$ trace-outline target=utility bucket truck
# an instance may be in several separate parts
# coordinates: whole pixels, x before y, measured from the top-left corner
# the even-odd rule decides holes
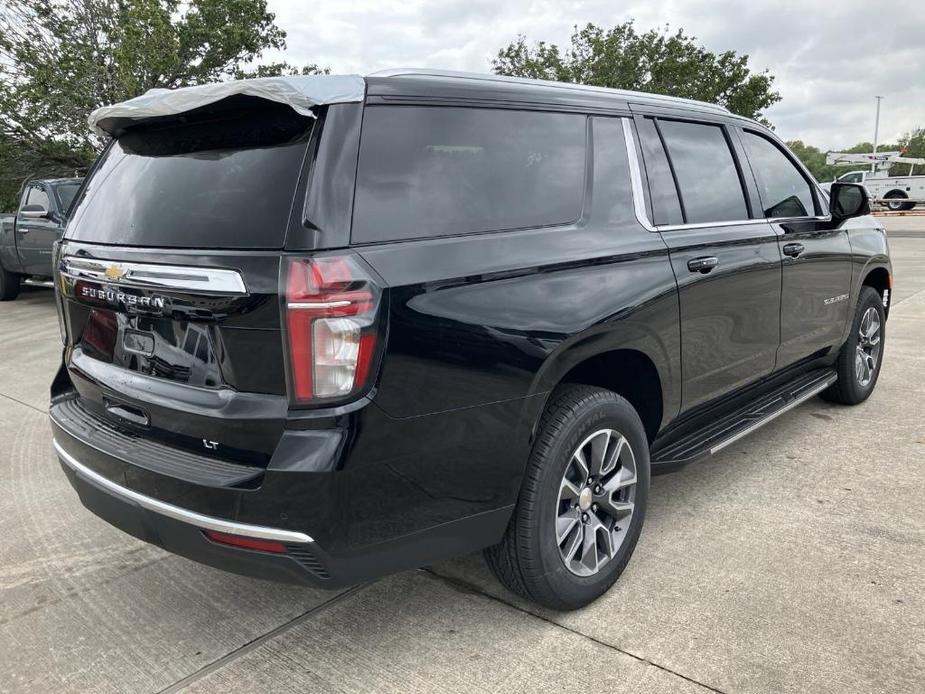
[[[910,210],[917,204],[925,205],[925,175],[914,175],[915,167],[925,165],[925,158],[904,157],[901,151],[873,153],[852,153],[830,152],[826,154],[826,164],[832,166],[841,166],[864,165],[872,166],[873,171],[863,170],[851,171],[838,177],[835,181],[847,183],[861,183],[868,189],[871,199],[884,205],[892,211]],[[889,171],[893,164],[909,164],[909,171],[907,176],[889,176]],[[832,183],[823,184],[824,189],[828,190]]]

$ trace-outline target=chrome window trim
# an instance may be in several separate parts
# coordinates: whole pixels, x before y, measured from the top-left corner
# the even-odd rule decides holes
[[[638,222],[649,231],[657,232],[658,228],[649,220],[645,204],[641,168],[636,149],[636,142],[630,118],[622,118],[625,141],[628,160],[635,214]]]
[[[742,220],[734,220],[718,222],[705,222],[685,224],[667,225],[656,226],[656,230],[660,232],[666,232],[689,229],[710,228],[716,227],[739,226],[765,224],[771,220],[765,219],[746,219]]]
[[[305,544],[314,542],[312,538],[304,533],[225,520],[202,514],[158,500],[122,486],[97,473],[81,463],[66,451],[54,438],[53,445],[62,462],[80,476],[118,497],[128,500],[149,511],[204,529],[258,539],[277,541],[283,543]]]
[[[831,215],[813,215],[815,216],[795,217],[785,217],[769,218],[765,220],[770,223],[774,223],[805,222],[817,221],[820,222],[828,222],[832,220]]]
[[[63,256],[58,267],[61,273],[71,278],[143,288],[154,288],[222,294],[247,294],[246,286],[239,272],[231,269],[111,261],[71,256]]]
[[[622,117],[623,127],[628,160],[635,215],[639,223],[647,230],[651,232],[667,232],[694,229],[793,222],[817,221],[824,222],[831,221],[831,216],[818,216],[775,218],[760,218],[711,222],[703,222],[655,226],[649,219],[645,205],[642,172],[636,149],[636,139],[632,129],[631,119]]]

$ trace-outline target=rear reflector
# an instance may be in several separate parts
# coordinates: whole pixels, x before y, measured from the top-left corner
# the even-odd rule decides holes
[[[376,349],[377,335],[376,317],[381,291],[353,256],[322,256],[314,258],[290,259],[285,266],[286,322],[291,397],[297,403],[307,403],[317,400],[343,399],[357,394],[366,386]]]
[[[234,547],[272,553],[286,553],[287,549],[284,545],[278,542],[247,537],[208,530],[203,530],[205,536],[212,541],[217,543]]]

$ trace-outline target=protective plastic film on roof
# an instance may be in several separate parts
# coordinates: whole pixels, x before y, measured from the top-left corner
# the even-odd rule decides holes
[[[149,118],[179,114],[214,103],[233,95],[248,95],[286,104],[303,116],[313,116],[311,109],[319,105],[336,103],[359,102],[363,100],[365,91],[365,79],[357,75],[313,75],[309,76],[289,76],[230,81],[175,89],[153,89],[136,98],[97,109],[89,116],[89,125],[100,135],[112,135],[135,122]]]

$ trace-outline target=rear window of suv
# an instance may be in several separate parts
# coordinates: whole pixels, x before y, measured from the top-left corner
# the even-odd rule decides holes
[[[352,241],[364,243],[555,225],[573,222],[580,216],[583,200],[586,148],[586,116],[576,114],[455,107],[372,106],[365,110],[354,209]]]
[[[290,107],[265,101],[254,107],[193,114],[182,121],[134,127],[114,141],[106,151],[76,208],[68,236],[75,240],[112,244],[157,247],[244,248],[279,248],[284,245],[289,217],[313,119],[299,116]]]

